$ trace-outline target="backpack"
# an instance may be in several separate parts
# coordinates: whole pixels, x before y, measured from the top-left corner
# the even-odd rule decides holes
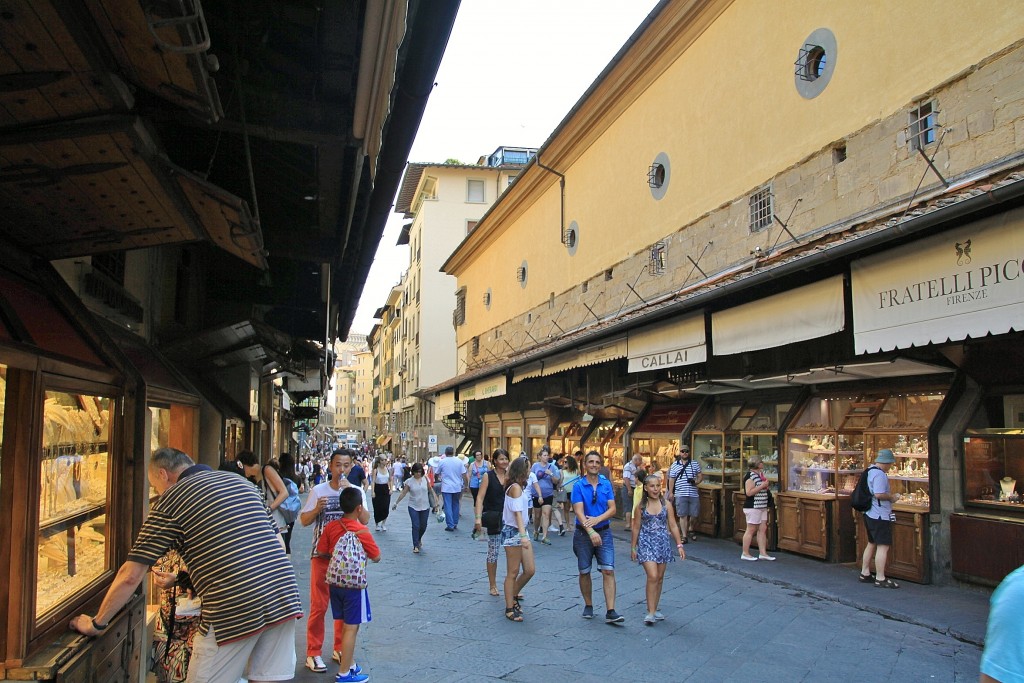
[[[301,507],[298,488],[294,481],[287,477],[283,477],[284,484],[288,493],[288,497],[282,503],[278,508],[282,517],[286,524],[293,524],[298,518]]]
[[[871,470],[880,468],[870,466],[862,472],[855,487],[850,496],[851,507],[858,512],[866,512],[871,509],[872,503],[874,498],[868,486],[868,475]]]
[[[335,544],[326,573],[326,583],[346,588],[364,589],[367,585],[366,567],[367,555],[355,532],[346,531]]]

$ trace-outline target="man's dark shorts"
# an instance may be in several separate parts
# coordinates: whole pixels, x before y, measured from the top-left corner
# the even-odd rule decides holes
[[[542,501],[542,506],[552,506],[553,504],[553,500],[554,496],[552,495],[553,496],[548,496],[543,498]]]
[[[864,516],[864,522],[867,533],[868,541],[877,545],[881,545],[892,546],[892,522],[888,520],[882,520]]]

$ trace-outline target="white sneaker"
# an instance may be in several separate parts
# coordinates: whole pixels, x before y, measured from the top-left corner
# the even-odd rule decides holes
[[[655,611],[654,615],[655,619],[659,621],[664,620],[666,619],[665,615],[659,611]]]
[[[741,554],[740,558],[741,560],[750,561],[757,561],[759,557],[757,557]]]
[[[318,673],[323,673],[327,671],[327,668],[321,656],[307,656],[305,666],[312,671]]]
[[[387,531],[386,523],[381,522],[381,530],[385,532]]]
[[[555,525],[550,525],[548,529],[549,532],[558,532],[559,530],[557,526]]]
[[[656,622],[656,618],[654,614],[647,614],[644,619],[645,625],[652,625]]]

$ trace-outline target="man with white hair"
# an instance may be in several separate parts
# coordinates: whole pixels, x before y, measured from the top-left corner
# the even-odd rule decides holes
[[[293,679],[295,666],[295,620],[303,616],[295,575],[277,526],[259,490],[243,477],[195,464],[188,455],[174,448],[159,448],[151,457],[147,478],[161,497],[141,528],[126,562],[120,567],[95,616],[81,614],[70,621],[71,628],[87,636],[99,635],[134,593],[149,569],[168,551],[177,547],[185,563],[192,583],[202,602],[202,620],[194,641],[188,679],[225,683],[245,677],[252,683]],[[159,587],[169,588],[177,583],[178,574],[153,570]]]

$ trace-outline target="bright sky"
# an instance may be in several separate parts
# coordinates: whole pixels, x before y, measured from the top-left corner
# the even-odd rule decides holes
[[[410,162],[442,162],[451,157],[470,164],[501,146],[540,147],[657,3],[655,0],[463,0],[410,155]],[[374,323],[373,312],[382,305],[408,265],[408,248],[395,246],[403,219],[396,213],[389,220],[368,277],[350,332],[367,334]]]

